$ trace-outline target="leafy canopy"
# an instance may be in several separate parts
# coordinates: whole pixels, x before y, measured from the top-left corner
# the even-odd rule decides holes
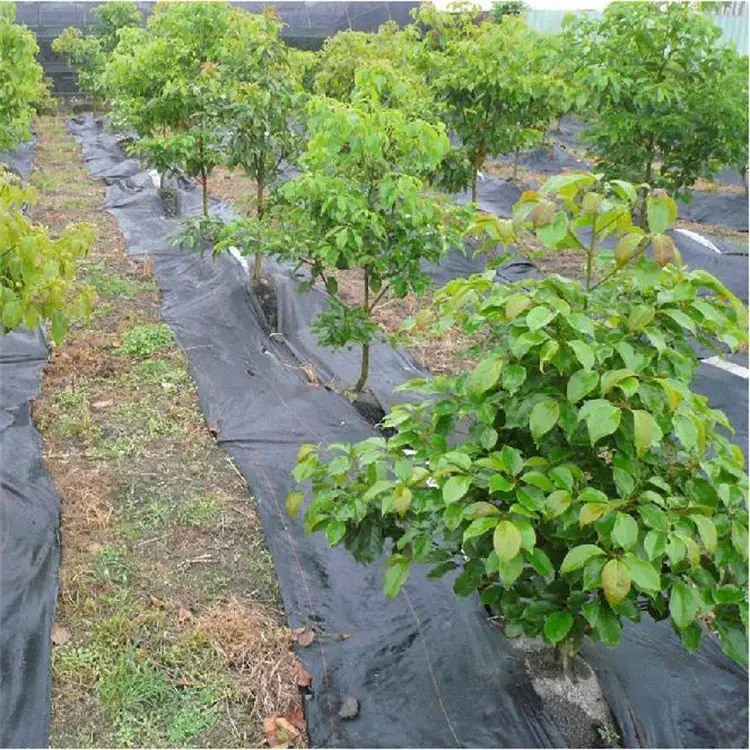
[[[450,188],[457,189],[471,185],[476,188],[476,172],[481,169],[487,156],[495,156],[528,148],[542,141],[547,127],[563,108],[565,88],[553,73],[553,59],[543,38],[528,28],[521,18],[507,17],[497,24],[484,23],[470,38],[449,42],[446,48],[444,63],[437,76],[434,86],[443,118],[449,130],[457,135],[461,143],[459,151],[464,161],[464,169],[455,171]]]
[[[702,632],[698,617],[710,617],[726,654],[747,664],[747,480],[742,452],[724,436],[732,428],[726,417],[690,388],[699,364],[690,339],[732,349],[748,339],[746,309],[715,278],[703,271],[689,271],[665,251],[665,232],[676,218],[674,202],[662,195],[651,197],[647,231],[633,226],[632,211],[639,199],[632,185],[579,174],[552,178],[538,194],[519,204],[511,223],[497,226],[508,243],[527,230],[551,247],[562,247],[569,233],[595,232],[595,247],[612,234],[629,249],[606,276],[588,291],[560,275],[501,286],[490,273],[450,282],[437,296],[433,310],[440,330],[455,324],[479,340],[477,366],[457,376],[414,381],[405,385],[423,397],[416,403],[396,406],[382,423],[396,432],[391,438],[372,438],[356,445],[302,446],[293,475],[298,482],[312,484],[312,500],[304,513],[307,532],[324,532],[331,545],[343,544],[361,561],[372,561],[382,554],[387,538],[394,542],[383,581],[387,596],[397,595],[414,563],[431,565],[433,577],[456,569],[455,593],[466,596],[478,590],[484,603],[506,622],[506,635],[540,636],[569,655],[576,652],[586,636],[614,647],[620,639],[623,618],[638,622],[645,610],[656,619],[669,618],[687,650],[698,649]],[[289,512],[298,512],[305,494],[298,490],[286,499]]]
[[[381,78],[376,70],[357,70],[357,88],[350,104],[324,98],[312,99],[309,110],[309,142],[301,160],[303,173],[285,184],[280,192],[281,236],[276,242],[276,251],[308,268],[311,283],[322,279],[332,299],[328,310],[319,317],[316,327],[322,344],[336,348],[357,343],[363,345],[363,367],[357,391],[366,383],[369,344],[377,331],[370,312],[387,294],[402,298],[410,291],[423,292],[429,279],[421,270],[421,260],[436,262],[452,248],[458,247],[468,212],[426,192],[426,176],[438,166],[450,147],[443,128],[409,116],[402,111],[385,106],[380,99]],[[358,270],[361,276],[365,296],[360,304],[348,304],[339,297],[334,270]]]
[[[0,167],[0,335],[22,326],[33,331],[42,321],[49,322],[53,342],[61,343],[72,320],[84,317],[90,313],[93,301],[93,291],[88,287],[78,288],[75,283],[76,261],[87,254],[93,242],[93,230],[87,225],[69,225],[58,238],[52,238],[45,227],[33,225],[25,216],[22,209],[34,200],[34,191],[22,187],[17,178]]]
[[[698,177],[712,173],[725,157],[730,142],[747,145],[747,120],[727,131],[726,109],[747,109],[747,58],[741,59],[734,50],[718,45],[720,31],[710,16],[686,3],[615,3],[608,6],[600,18],[571,18],[565,31],[568,48],[578,51],[570,73],[578,92],[577,106],[594,117],[585,135],[605,174],[668,189],[674,195],[684,197]],[[744,70],[745,86],[727,85]]]
[[[11,3],[2,3],[0,10],[0,151],[11,151],[28,138],[30,124],[37,104],[44,95],[45,87],[42,68],[36,61],[38,49],[33,33],[27,29],[15,24],[15,5]]]

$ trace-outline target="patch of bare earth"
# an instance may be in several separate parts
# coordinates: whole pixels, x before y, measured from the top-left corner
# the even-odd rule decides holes
[[[97,290],[98,300],[92,318],[73,327],[65,344],[53,351],[33,413],[42,434],[45,460],[61,497],[63,557],[53,655],[53,747],[242,747],[275,744],[299,747],[306,743],[298,684],[306,672],[291,651],[292,634],[285,624],[274,570],[248,488],[229,458],[217,446],[200,413],[196,390],[169,329],[159,322],[160,297],[148,263],[128,258],[115,220],[103,210],[105,186],[90,178],[61,116],[39,118],[36,164],[32,180],[40,196],[32,217],[58,232],[69,222],[88,221],[96,230],[96,244],[79,275]]]

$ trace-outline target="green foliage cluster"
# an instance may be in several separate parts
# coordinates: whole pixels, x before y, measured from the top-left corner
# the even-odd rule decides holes
[[[675,202],[660,193],[649,198],[647,230],[631,221],[638,197],[633,185],[585,174],[553,177],[537,194],[523,197],[509,223],[497,223],[497,234],[510,243],[526,230],[552,248],[567,247],[575,239],[598,253],[605,238],[618,238],[617,259],[610,272],[588,289],[559,276],[502,286],[489,273],[451,282],[436,297],[433,310],[438,329],[456,325],[480,340],[478,365],[458,376],[407,382],[423,399],[395,407],[382,423],[396,434],[352,445],[302,446],[293,475],[299,483],[311,483],[313,499],[304,513],[307,532],[324,532],[331,545],[343,544],[362,562],[381,556],[387,539],[393,543],[384,578],[385,594],[393,597],[406,582],[412,563],[431,564],[434,577],[456,570],[454,592],[465,597],[478,590],[484,603],[504,621],[507,636],[539,636],[571,656],[587,636],[613,647],[620,639],[623,618],[638,622],[645,611],[657,619],[669,618],[687,650],[699,648],[702,618],[718,633],[724,652],[740,663],[747,663],[747,479],[742,452],[724,436],[732,428],[726,417],[690,388],[699,364],[690,339],[718,348],[736,348],[748,339],[745,307],[706,271],[685,271],[665,234],[676,218]],[[297,513],[305,497],[301,490],[287,497],[288,511]]]
[[[32,224],[23,212],[34,201],[34,191],[21,185],[20,180],[0,165],[0,334],[8,333],[22,326],[33,330],[43,321],[49,323],[52,340],[59,344],[65,336],[71,320],[89,314],[93,300],[93,290],[87,287],[77,288],[75,284],[76,261],[86,255],[93,242],[91,227],[70,225],[58,238],[53,238],[46,228]],[[29,137],[30,123],[36,108],[47,92],[41,67],[34,58],[38,50],[33,34],[26,29],[14,24],[15,8],[13,4],[3,4],[0,8],[0,150],[12,150]]]
[[[565,49],[577,51],[569,58],[569,71],[577,96],[576,107],[592,118],[586,136],[605,174],[668,189],[674,196],[685,197],[697,178],[714,173],[720,164],[733,164],[746,173],[748,132],[747,119],[748,58],[718,43],[720,31],[711,16],[687,3],[614,3],[608,6],[600,18],[572,17],[565,30]]]
[[[72,320],[87,316],[91,311],[94,295],[89,287],[77,287],[75,281],[77,260],[85,256],[93,243],[93,231],[86,225],[70,225],[58,238],[52,238],[46,228],[32,224],[24,214],[23,207],[33,202],[34,196],[32,189],[22,187],[16,177],[0,168],[0,334],[5,334],[21,326],[33,331],[42,321],[50,322],[50,332],[54,343],[61,343]]]
[[[14,23],[16,6],[12,3],[2,3],[0,7],[0,151],[11,151],[28,138],[31,120],[39,103],[46,98],[47,92],[42,69],[35,59],[39,50],[32,32]]]
[[[141,16],[136,3],[125,0],[113,0],[99,5],[92,12],[99,22],[94,28],[91,34],[84,35],[80,29],[73,27],[65,28],[52,43],[53,52],[66,56],[77,72],[79,88],[92,98],[95,105],[101,104],[107,97],[107,89],[102,77],[109,57],[118,43],[120,29],[140,26]]]

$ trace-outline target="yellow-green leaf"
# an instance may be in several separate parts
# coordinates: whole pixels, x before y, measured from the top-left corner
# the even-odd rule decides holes
[[[615,559],[611,559],[604,567],[601,575],[602,585],[605,595],[610,606],[614,606],[624,599],[630,590],[631,584],[631,573],[625,562]]]

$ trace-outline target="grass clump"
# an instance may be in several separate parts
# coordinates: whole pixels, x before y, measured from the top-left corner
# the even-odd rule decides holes
[[[118,354],[135,357],[147,357],[158,351],[168,348],[173,342],[173,336],[169,327],[163,324],[154,324],[148,323],[131,327],[122,334],[122,345],[116,350]]]

